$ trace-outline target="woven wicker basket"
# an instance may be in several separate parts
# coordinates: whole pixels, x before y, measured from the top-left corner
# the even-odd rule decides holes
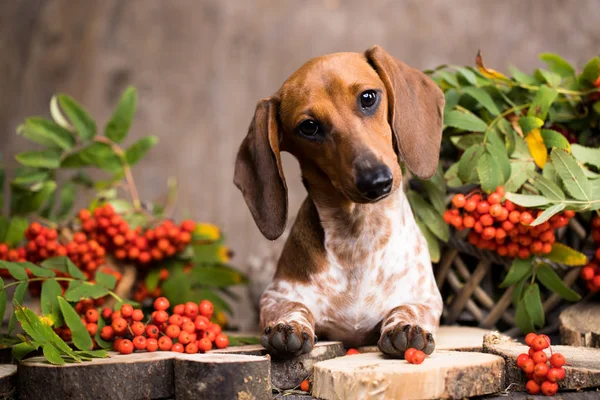
[[[517,336],[522,333],[515,323],[515,312],[512,302],[513,287],[503,289],[498,287],[505,273],[506,269],[511,263],[511,259],[501,257],[487,250],[480,250],[464,240],[466,232],[457,232],[449,241],[443,250],[440,262],[434,266],[436,280],[445,300],[445,306],[441,323],[477,326],[488,329],[495,329],[512,336]],[[557,231],[557,240],[582,252],[589,234],[581,223],[575,218],[570,221],[568,226]],[[567,304],[558,295],[542,290],[543,307],[546,314],[546,326],[541,332],[549,334],[556,332],[558,328],[558,320],[557,315],[562,307]],[[578,285],[579,267],[568,267],[545,260],[549,264],[551,264],[567,286],[581,293],[586,293]]]

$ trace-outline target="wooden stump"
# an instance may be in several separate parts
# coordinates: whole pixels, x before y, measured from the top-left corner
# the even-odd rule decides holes
[[[218,400],[227,399],[254,400],[272,399],[269,358],[243,355],[207,354],[188,354],[179,356],[175,360],[175,398],[179,400],[194,399]]]
[[[109,399],[138,399],[189,398],[237,398],[228,395],[234,392],[240,394],[240,399],[269,399],[271,395],[269,369],[269,359],[265,357],[212,354],[196,354],[192,355],[169,352],[148,353],[144,352],[127,355],[118,355],[112,352],[110,358],[97,359],[84,363],[75,363],[57,366],[48,363],[41,357],[30,358],[19,364],[17,376],[19,399],[88,399],[93,394],[94,400]],[[218,389],[226,395],[219,394]]]
[[[420,365],[412,365],[403,360],[387,359],[380,353],[372,353],[349,356],[317,363],[314,368],[312,396],[328,400],[357,398],[364,399],[456,399],[493,393],[504,389],[504,360],[500,357],[482,353],[457,352],[440,350],[435,352]]]
[[[551,351],[560,353],[565,357],[567,365],[564,366],[566,375],[564,380],[559,383],[560,390],[571,390],[600,387],[600,349],[567,346],[553,345]],[[484,343],[484,352],[500,356],[504,358],[505,362],[505,375],[507,383],[513,384],[512,390],[523,390],[527,381],[525,375],[516,365],[516,359],[520,354],[528,352],[529,348],[528,346],[515,342],[502,341],[495,343],[486,341]],[[546,354],[550,357],[550,352],[546,350]]]
[[[291,389],[299,386],[302,381],[310,376],[314,364],[321,361],[327,360],[346,355],[342,342],[324,342],[317,343],[311,353],[303,355],[299,357],[287,359],[283,359],[271,358],[271,381],[274,387],[281,389]],[[248,345],[232,347],[220,350],[214,350],[210,353],[231,354],[264,355],[268,352],[260,345]]]
[[[441,326],[438,331],[435,338],[436,342],[436,350],[444,350],[463,351],[478,352],[482,351],[483,336],[491,331],[474,327],[450,326]],[[359,353],[379,352],[377,346],[365,346],[358,348]]]
[[[600,304],[596,303],[580,303],[567,308],[559,315],[559,326],[561,342],[564,345],[591,347],[600,348]]]
[[[0,398],[4,399],[7,398],[13,398],[16,382],[16,378],[17,366],[9,364],[2,364],[0,367]]]

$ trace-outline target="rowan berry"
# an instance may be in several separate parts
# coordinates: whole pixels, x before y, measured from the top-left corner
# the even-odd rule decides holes
[[[178,342],[184,345],[190,342],[191,340],[190,333],[186,331],[181,331],[177,338]]]
[[[516,363],[518,367],[522,369],[524,364],[527,360],[531,359],[528,354],[520,354],[517,358]]]
[[[553,382],[547,381],[546,381],[541,384],[541,390],[544,395],[548,396],[552,396],[557,393],[558,389],[558,384]]]
[[[583,280],[589,281],[593,279],[595,275],[594,267],[586,266],[584,267],[583,267],[580,273],[581,276]]]
[[[180,326],[171,324],[172,325],[168,325],[165,331],[165,334],[171,338],[173,339],[178,337],[181,332]]]
[[[535,364],[542,363],[546,363],[548,359],[548,358],[544,351],[542,350],[535,352],[532,358]]]
[[[103,340],[108,341],[112,340],[114,336],[114,331],[112,327],[110,326],[105,326],[101,329],[100,334],[100,336]]]
[[[492,216],[488,214],[485,214],[481,216],[479,220],[484,227],[488,227],[493,225],[494,222]]]
[[[151,324],[146,326],[146,336],[149,338],[158,338],[159,334],[159,330],[157,326]]]
[[[208,330],[204,332],[204,338],[205,338],[209,339],[211,343],[215,341],[216,336],[215,332],[211,331],[212,330]]]
[[[152,258],[149,252],[141,252],[139,255],[138,259],[141,264],[146,264],[150,262]]]
[[[553,367],[558,368],[559,368],[566,364],[565,363],[566,361],[563,355],[559,353],[554,353],[550,358],[550,362]]]
[[[212,349],[212,342],[207,338],[203,338],[198,341],[198,347],[200,351],[200,352],[204,352],[209,351]]]
[[[469,215],[467,215],[463,217],[463,226],[466,228],[471,228],[474,226],[475,222],[475,218]]]
[[[119,344],[118,349],[119,353],[124,354],[130,354],[132,353],[134,349],[134,345],[133,344],[130,340],[126,339],[122,339],[120,343]]]
[[[158,347],[163,351],[168,351],[172,349],[173,343],[171,338],[167,336],[161,336],[158,340]]]
[[[189,342],[185,347],[185,353],[192,354],[194,354],[198,353],[198,347],[196,343],[194,342]]]
[[[534,372],[535,364],[531,358],[529,359],[524,361],[522,366],[521,369],[526,373],[532,373]]]
[[[138,336],[143,335],[146,330],[146,326],[140,321],[135,321],[131,323],[130,328],[132,332],[135,336]]]
[[[460,208],[464,207],[466,203],[466,199],[464,195],[462,194],[455,194],[452,199],[452,203],[456,208]]]
[[[519,249],[518,254],[517,254],[519,258],[524,259],[525,259],[529,258],[530,254],[529,248],[523,247]]]
[[[207,330],[210,322],[207,318],[201,315],[200,315],[195,318],[194,324],[195,326],[195,330],[199,331],[203,331]]]
[[[135,309],[133,312],[131,317],[133,321],[141,321],[144,319],[144,315],[143,311],[139,309]]]
[[[185,352],[184,351],[184,343],[183,345],[180,341],[179,343],[172,344],[171,351],[181,353]]]
[[[191,321],[187,321],[181,324],[181,330],[184,331],[185,331],[191,334],[195,332],[196,328],[195,327],[195,323]]]
[[[549,370],[549,369],[546,363],[545,363],[539,362],[541,363],[536,363],[534,367],[534,374],[539,377],[545,377]]]
[[[220,334],[221,332],[222,334],[222,329],[220,325],[212,323],[210,323],[208,329],[208,331],[212,332],[216,335],[215,336]]]
[[[425,357],[425,353],[422,351],[418,350],[413,354],[411,362],[413,364],[420,364],[424,361]]]
[[[359,354],[361,353],[357,350],[353,348],[351,348],[346,351],[346,356]],[[215,340],[215,345],[216,343],[217,347],[219,346],[217,342],[217,337]]]
[[[552,245],[549,243],[544,243],[542,249],[542,254],[547,254],[551,252],[552,250]]]
[[[141,336],[135,336],[133,340],[133,344],[136,350],[142,350],[146,349],[147,345],[147,339],[143,336],[139,335]]]
[[[227,347],[229,344],[229,340],[226,334],[220,333],[215,338],[215,342],[214,340],[215,345],[218,349],[222,349]],[[352,349],[348,349],[350,353],[350,350],[354,350],[350,354],[358,354],[358,350]],[[347,351],[347,355],[349,355]]]
[[[476,221],[473,228],[475,232],[480,233],[483,231],[483,225],[480,221]]]
[[[467,200],[464,206],[465,211],[470,212],[472,212],[476,210],[478,204],[477,201],[473,200],[474,199],[470,199],[468,200]]]
[[[483,214],[487,214],[489,211],[490,206],[488,202],[486,201],[482,201],[478,203],[477,208],[476,208],[478,213]]]
[[[88,322],[95,323],[97,322],[99,318],[99,314],[97,310],[92,308],[90,309],[88,309],[85,314]]]
[[[156,339],[152,338],[148,338],[147,340],[146,338],[146,351],[151,352],[153,352],[157,350],[158,348],[158,342]]]
[[[308,380],[303,380],[300,385],[300,390],[305,392],[309,392],[310,390],[310,385]]]
[[[499,204],[500,203],[502,199],[502,195],[501,195],[498,193],[492,193],[488,196],[487,200],[490,205],[492,205]],[[491,207],[490,209],[490,214],[491,212]]]
[[[195,318],[198,313],[199,309],[199,305],[193,302],[186,302],[184,306],[184,315],[190,318]]]
[[[208,300],[202,300],[199,304],[199,311],[201,315],[206,317],[209,319],[211,318],[214,311],[214,305]]]
[[[526,389],[529,394],[536,395],[540,393],[541,389],[540,385],[539,385],[533,380],[529,380],[526,385]]]
[[[98,328],[98,327],[97,323],[88,323],[87,325],[86,323],[86,328],[89,334],[93,337],[96,335]]]
[[[543,249],[543,243],[540,241],[536,240],[535,242],[534,240],[530,246],[530,249],[531,253],[536,254],[541,253]]]
[[[564,371],[564,369],[560,368],[550,368],[546,376],[546,379],[551,382],[557,382],[561,380],[561,376],[565,373],[560,371]]]
[[[120,309],[121,314],[123,318],[130,318],[132,315],[134,310],[132,305],[130,304],[123,304]]]
[[[115,334],[119,335],[123,333],[124,333],[127,327],[127,322],[124,318],[120,317],[113,320],[111,325],[115,333]]]
[[[154,314],[153,319],[157,324],[161,324],[167,322],[169,317],[168,313],[166,311],[160,310],[161,311],[156,311],[152,314]]]

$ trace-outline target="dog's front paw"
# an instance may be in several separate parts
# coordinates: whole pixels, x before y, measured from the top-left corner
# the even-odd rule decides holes
[[[314,344],[317,340],[311,329],[297,322],[292,321],[288,323],[279,323],[271,325],[267,325],[264,330],[261,340],[261,344],[268,350],[270,354],[282,357],[289,357],[309,353],[313,348]]]
[[[422,328],[418,325],[409,325],[399,324],[384,331],[381,335],[378,345],[379,350],[386,355],[396,358],[404,358],[404,353],[407,349],[412,348],[423,351],[427,355],[431,354],[435,348],[435,342],[432,334]]]

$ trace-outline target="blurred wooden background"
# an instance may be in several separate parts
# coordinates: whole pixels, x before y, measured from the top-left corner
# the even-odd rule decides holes
[[[235,0],[0,0],[0,150],[9,169],[14,167],[13,155],[29,146],[14,130],[26,115],[48,115],[48,102],[55,91],[67,92],[84,104],[100,122],[106,121],[122,90],[130,84],[139,87],[139,108],[130,141],[141,134],[156,134],[162,141],[134,171],[142,197],[152,199],[164,194],[168,177],[177,176],[180,187],[176,214],[187,212],[196,219],[215,223],[222,227],[236,255],[234,262],[244,270],[248,256],[272,245],[258,231],[232,179],[235,154],[250,121],[257,100],[273,93],[294,70],[313,56],[340,51],[363,51],[376,43],[414,67],[429,68],[444,63],[472,65],[477,49],[482,49],[487,66],[504,71],[512,64],[527,72],[541,65],[536,54],[546,51],[557,52],[580,68],[584,62],[600,51],[600,3],[596,0],[505,0],[501,2],[470,0],[401,1],[327,0],[288,1],[280,0],[239,1]],[[290,189],[290,213],[295,213],[304,196],[295,160],[288,156],[283,158]],[[238,307],[236,319],[245,328],[253,322],[252,311],[247,303]]]

